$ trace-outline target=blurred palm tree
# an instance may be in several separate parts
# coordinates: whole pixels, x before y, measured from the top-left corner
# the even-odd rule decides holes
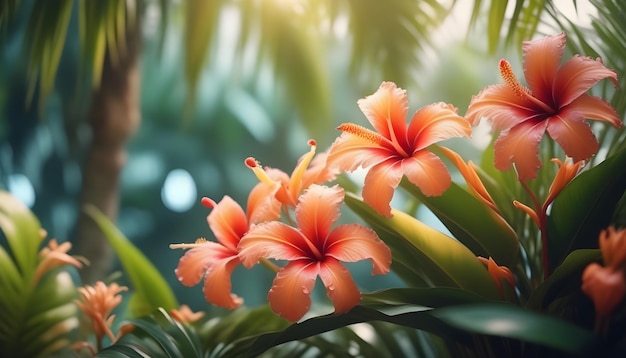
[[[470,30],[479,29],[478,34],[486,33],[485,50],[492,53],[531,38],[543,28],[553,30],[558,27],[568,32],[572,48],[578,52],[601,55],[619,73],[625,73],[625,6],[620,0],[590,1],[597,12],[590,28],[584,28],[565,17],[551,0],[484,1],[476,0],[469,6],[467,1],[407,0],[237,0],[187,0],[179,2],[163,0],[77,0],[0,0],[0,32],[8,26],[13,14],[22,6],[31,6],[27,38],[29,100],[36,97],[41,109],[53,89],[57,72],[68,31],[76,31],[70,24],[73,14],[77,14],[80,45],[80,73],[91,81],[92,91],[87,117],[92,129],[91,146],[83,167],[81,204],[92,203],[114,221],[117,215],[119,196],[119,174],[125,163],[125,144],[135,133],[141,121],[139,97],[142,24],[148,8],[159,8],[161,40],[170,24],[182,24],[187,88],[186,114],[193,110],[202,69],[215,50],[212,45],[220,22],[226,12],[236,12],[238,21],[232,24],[232,30],[237,32],[237,47],[240,55],[252,49],[255,54],[255,65],[259,70],[269,67],[310,135],[314,137],[329,126],[333,94],[331,90],[328,47],[341,36],[350,44],[350,72],[355,83],[368,83],[373,79],[394,81],[405,88],[419,82],[415,70],[426,64],[421,61],[424,50],[432,47],[432,33],[440,26],[455,7],[466,6],[471,15],[468,40],[477,40]],[[76,240],[79,253],[93,261],[90,269],[81,271],[85,282],[90,282],[109,273],[112,252],[90,218],[81,216],[78,223]],[[622,115],[626,106],[626,96],[614,96],[614,104]],[[242,63],[233,63],[231,70],[236,74]],[[575,7],[581,5],[580,1],[571,1]],[[343,35],[341,24],[347,24]]]

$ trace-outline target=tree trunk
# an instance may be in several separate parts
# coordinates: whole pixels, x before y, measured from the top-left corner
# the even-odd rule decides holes
[[[136,132],[141,120],[140,105],[140,34],[138,28],[127,29],[127,46],[125,51],[121,51],[119,61],[114,63],[106,55],[100,85],[93,94],[88,115],[90,122],[92,135],[91,142],[83,167],[83,178],[80,199],[80,212],[77,224],[75,241],[77,254],[86,257],[91,264],[81,270],[82,284],[89,284],[102,279],[111,272],[113,261],[113,251],[105,237],[92,219],[86,215],[82,209],[87,204],[94,205],[112,221],[116,222],[119,209],[120,175],[127,158],[126,143]]]

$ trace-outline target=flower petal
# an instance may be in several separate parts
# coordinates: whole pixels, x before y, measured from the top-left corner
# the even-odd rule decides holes
[[[262,183],[258,183],[249,193],[247,207],[247,216],[250,224],[256,224],[279,219],[281,215],[281,203],[275,196],[280,187],[279,183],[272,184]]]
[[[345,262],[355,262],[371,258],[373,266],[372,274],[385,274],[389,272],[392,259],[391,252],[385,243],[380,240],[375,231],[357,224],[345,224],[337,227],[332,231],[328,237],[326,255]]]
[[[360,108],[372,125],[381,135],[390,140],[399,143],[401,146],[406,148],[406,117],[408,110],[408,97],[406,91],[396,87],[395,83],[391,82],[383,82],[375,93],[360,100],[357,103]]]
[[[328,157],[329,151],[326,152],[318,153],[313,159],[310,164],[308,170],[304,174],[302,180],[303,188],[307,188],[312,184],[322,184],[333,180],[337,177],[338,173],[338,169],[331,167],[328,163]]]
[[[509,86],[502,84],[487,86],[477,96],[473,96],[466,113],[465,117],[470,124],[476,125],[480,122],[481,118],[486,117],[495,131],[499,131],[507,129],[521,122],[537,115],[536,105],[527,98],[516,95]]]
[[[181,258],[175,272],[178,279],[184,286],[193,286],[200,282],[205,273],[217,262],[224,259],[232,258],[237,256],[237,252],[215,242],[206,242],[201,245],[196,246],[185,253]]]
[[[502,132],[496,141],[494,146],[495,156],[495,167],[499,170],[508,170],[513,162],[518,175],[519,180],[526,180],[535,178],[537,170],[541,167],[542,164],[538,157],[539,144],[543,136],[548,122],[542,121],[535,123],[532,121],[527,121],[519,124],[509,130]]]
[[[328,162],[330,166],[335,168],[341,172],[346,171],[350,172],[355,170],[360,167],[367,167],[371,165],[375,165],[397,155],[394,151],[375,144],[368,140],[348,133],[342,133],[331,146],[328,158]]]
[[[301,195],[295,213],[298,226],[303,235],[308,238],[316,247],[321,248],[323,244],[322,240],[325,240],[329,233],[331,227],[337,220],[341,213],[341,207],[344,197],[344,190],[337,185],[329,187],[312,184],[305,193]]]
[[[254,226],[250,230],[242,239],[239,244],[239,257],[245,267],[251,267],[258,262],[259,258],[272,258],[281,260],[297,260],[311,257],[312,255],[303,235],[300,231],[283,223],[276,221],[272,221]]]
[[[576,55],[563,64],[557,73],[553,89],[552,95],[557,103],[561,108],[567,105],[590,89],[602,79],[608,78],[617,86],[617,74],[603,65],[601,61],[586,57]]]
[[[268,299],[270,307],[275,313],[288,320],[294,322],[298,321],[309,309],[311,304],[310,294],[314,287],[316,278],[320,269],[318,262],[312,262],[308,260],[299,260],[291,262],[279,271],[268,294]]]
[[[565,49],[566,39],[565,32],[554,36],[548,36],[537,40],[529,41],[524,41],[522,46],[524,61],[523,65],[525,78],[528,85],[532,91],[532,94],[543,102],[549,104],[553,104],[553,85]]]
[[[244,235],[248,229],[248,223],[246,215],[240,205],[228,196],[224,196],[222,200],[215,206],[207,218],[208,223],[217,240],[225,246],[235,251],[240,238]]]
[[[392,216],[390,204],[395,189],[399,184],[403,176],[402,167],[396,160],[391,159],[373,166],[366,175],[362,191],[363,200],[370,206],[380,214],[388,217]]]
[[[328,297],[331,299],[335,308],[335,313],[345,313],[357,305],[358,305],[361,299],[361,295],[350,273],[346,267],[334,258],[330,257],[320,264],[319,275],[325,285]]]
[[[415,153],[413,156],[402,161],[402,170],[410,182],[419,187],[423,194],[427,196],[437,196],[442,194],[451,185],[451,177],[447,169],[439,157],[428,151],[424,150]]]
[[[620,117],[612,106],[604,100],[598,97],[583,94],[567,106],[561,109],[560,113],[563,117],[568,118],[571,116],[581,116],[586,119],[597,120],[607,122],[618,129],[622,127],[623,123]]]
[[[437,142],[455,137],[471,137],[471,127],[468,121],[458,115],[455,107],[451,105],[440,102],[423,107],[414,114],[410,122],[407,135],[414,149],[418,150],[423,149]]]
[[[203,289],[204,296],[207,301],[216,306],[223,307],[229,309],[235,309],[243,303],[243,299],[234,294],[231,293],[232,286],[231,281],[232,272],[240,262],[237,257],[231,257],[214,262],[210,267],[205,278]]]
[[[560,145],[568,156],[573,158],[575,162],[588,159],[598,151],[599,144],[592,131],[589,125],[582,116],[577,117],[569,115],[567,119],[560,115],[556,115],[548,119],[547,131],[551,137]]]

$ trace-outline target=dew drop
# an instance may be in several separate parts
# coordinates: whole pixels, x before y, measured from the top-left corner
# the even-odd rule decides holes
[[[307,295],[310,294],[310,290],[307,287],[303,286],[302,289],[303,294]]]

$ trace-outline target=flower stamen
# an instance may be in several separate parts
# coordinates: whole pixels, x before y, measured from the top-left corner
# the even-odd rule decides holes
[[[381,135],[364,127],[351,123],[343,123],[336,128],[339,130],[366,140],[370,142],[375,145],[382,145],[389,141]]]
[[[548,113],[556,112],[550,106],[533,96],[530,90],[519,82],[513,71],[511,66],[509,62],[502,58],[499,63],[499,67],[501,76],[504,81],[509,88],[519,97],[526,98],[535,104],[539,106]]]

